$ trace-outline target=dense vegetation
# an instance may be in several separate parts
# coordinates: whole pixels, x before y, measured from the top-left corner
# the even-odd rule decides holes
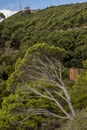
[[[39,77],[38,81],[29,77],[30,76],[37,76],[34,70],[30,71],[29,66],[34,64],[38,66],[37,57],[37,55],[45,61],[43,56],[47,56],[50,58],[56,58],[61,61],[62,65],[62,70],[63,78],[64,82],[72,100],[74,107],[78,111],[82,110],[82,118],[80,119],[79,114],[75,117],[75,121],[72,122],[71,126],[68,126],[69,123],[65,124],[61,129],[72,130],[72,126],[73,124],[77,125],[76,121],[82,121],[83,123],[84,117],[84,113],[87,113],[87,110],[83,110],[81,109],[86,109],[87,105],[87,64],[87,60],[86,62],[87,56],[87,3],[80,3],[75,4],[51,7],[41,10],[35,13],[26,12],[22,11],[6,19],[0,23],[0,109],[0,130],[41,130],[42,126],[45,125],[45,130],[50,128],[51,124],[56,127],[59,127],[61,126],[64,120],[63,121],[58,119],[57,126],[56,125],[56,118],[40,115],[36,116],[30,116],[29,108],[36,109],[34,108],[39,108],[43,109],[44,108],[62,116],[64,115],[60,109],[57,109],[56,105],[48,100],[44,99],[41,97],[37,97],[35,93],[33,93],[25,87],[25,83],[35,88],[35,86],[38,90],[43,91],[43,88],[39,88],[39,85],[41,85],[45,88],[50,88],[52,92],[54,85],[50,84],[50,82],[42,82],[41,77]],[[84,68],[85,72],[77,78],[79,79],[75,82],[69,81],[68,76],[68,71],[70,67]],[[60,97],[56,96],[56,97],[63,105],[66,111],[70,112],[66,104]],[[85,130],[85,124],[80,126],[81,122],[77,127],[74,127],[73,130],[81,130]],[[64,93],[61,91],[62,95]],[[47,120],[47,125],[46,123]]]

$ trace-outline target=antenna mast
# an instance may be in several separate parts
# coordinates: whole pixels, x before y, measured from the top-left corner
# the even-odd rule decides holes
[[[20,1],[20,11],[22,11],[22,6]]]

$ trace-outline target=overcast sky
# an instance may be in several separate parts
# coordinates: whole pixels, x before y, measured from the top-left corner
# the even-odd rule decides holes
[[[48,7],[52,5],[60,5],[64,4],[75,3],[80,2],[78,3],[83,2],[87,2],[87,0],[0,0],[0,12],[4,12],[7,17],[14,13],[16,12],[14,11],[19,11],[20,9],[20,4],[21,2],[22,9],[26,6],[30,5],[30,8],[33,9],[39,9],[46,8],[48,5]]]

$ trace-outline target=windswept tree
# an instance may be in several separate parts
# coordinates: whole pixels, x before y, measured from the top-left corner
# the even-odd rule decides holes
[[[64,54],[64,49],[61,49],[57,47],[51,46],[46,45],[48,44],[42,43],[44,44],[39,44],[35,45],[31,48],[30,48],[26,54],[26,55],[23,61],[25,63],[21,65],[23,66],[21,67],[20,68],[21,72],[24,71],[20,75],[19,77],[23,84],[22,87],[26,88],[27,91],[31,91],[32,92],[36,95],[42,98],[54,103],[55,106],[59,109],[60,109],[61,113],[63,113],[63,116],[58,115],[58,113],[55,113],[45,109],[32,109],[28,110],[32,113],[35,113],[33,112],[40,114],[44,113],[45,114],[49,113],[49,115],[51,115],[55,117],[62,118],[71,119],[75,116],[75,112],[72,104],[70,96],[63,81],[62,74],[62,66],[60,61]],[[66,105],[68,105],[70,111],[67,111],[63,104],[61,103],[63,103]]]
[[[61,62],[60,62],[63,57],[65,53],[64,49],[58,47],[50,46],[45,43],[41,43],[43,44],[37,44],[29,48],[26,53],[23,59],[20,59],[16,62],[15,67],[15,71],[11,75],[8,80],[7,83],[7,87],[11,94],[3,100],[2,105],[2,110],[0,110],[0,114],[4,116],[0,116],[0,120],[1,124],[0,128],[4,129],[8,127],[10,129],[14,128],[14,127],[18,129],[26,129],[31,128],[35,129],[37,124],[37,126],[40,126],[46,119],[49,120],[55,118],[59,119],[59,118],[72,120],[75,115],[75,113],[71,100],[70,96],[63,81],[62,76],[62,70],[63,68]],[[6,126],[3,125],[6,124]]]

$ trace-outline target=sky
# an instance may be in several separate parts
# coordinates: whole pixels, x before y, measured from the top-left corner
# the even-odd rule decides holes
[[[5,15],[7,17],[15,13],[20,10],[20,2],[23,10],[25,8],[23,7],[30,6],[31,9],[42,9],[47,7],[57,5],[55,6],[60,5],[72,3],[76,3],[87,2],[87,0],[0,0],[0,12],[3,12]]]

